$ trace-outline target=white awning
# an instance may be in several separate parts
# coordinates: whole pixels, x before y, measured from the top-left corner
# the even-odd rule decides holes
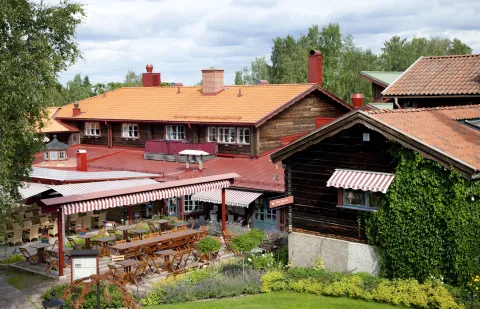
[[[394,177],[394,174],[364,171],[352,170],[336,169],[335,171],[328,181],[326,186],[329,187],[330,186],[340,188],[359,190],[367,191],[380,192],[386,193]]]
[[[22,199],[26,199],[28,198],[44,192],[50,190],[50,187],[47,185],[37,183],[23,182],[21,187],[19,187],[19,192],[21,196]]]
[[[227,189],[225,193],[226,193],[226,205],[243,207],[247,207],[260,196],[262,195],[262,193],[246,191],[237,190],[233,190]],[[218,204],[222,204],[221,189],[216,189],[218,190],[207,191],[196,193],[192,195],[192,200],[207,202]]]

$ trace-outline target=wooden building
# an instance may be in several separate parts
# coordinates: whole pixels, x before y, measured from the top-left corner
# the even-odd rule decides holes
[[[354,111],[310,133],[279,150],[271,154],[272,161],[277,163],[281,161],[285,167],[285,178],[286,194],[294,196],[294,204],[289,206],[288,223],[293,243],[301,243],[304,247],[317,246],[331,242],[331,246],[323,249],[329,251],[334,247],[357,243],[366,243],[364,231],[358,219],[361,213],[367,211],[377,211],[379,206],[378,200],[386,193],[395,173],[396,163],[389,151],[394,143],[415,151],[449,169],[453,168],[467,179],[476,179],[480,174],[480,124],[480,105],[419,109],[411,109]],[[362,253],[356,256],[347,248],[343,253],[350,264],[366,271],[373,271],[369,267],[377,262],[372,248],[365,245],[356,245]],[[294,247],[290,257],[298,262],[310,253]],[[341,270],[352,270],[346,266]],[[305,244],[307,237],[311,243]],[[337,243],[331,239],[341,239]],[[316,238],[307,235],[320,236]]]
[[[361,71],[359,76],[370,82],[372,87],[372,102],[376,103],[377,102],[384,102],[392,100],[390,99],[386,99],[382,98],[382,92],[404,72],[386,71]]]
[[[385,89],[382,93],[382,98],[387,99],[394,100],[395,104],[395,108],[413,108],[478,104],[480,103],[480,54],[474,55],[456,55],[432,57],[421,57],[413,64],[398,78]]]

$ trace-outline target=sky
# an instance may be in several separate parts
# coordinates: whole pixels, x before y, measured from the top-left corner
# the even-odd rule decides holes
[[[283,37],[290,34],[296,37],[308,31],[308,27],[315,25],[323,26],[332,22],[339,23],[343,34],[353,34],[355,43],[364,49],[369,48],[378,53],[385,42],[394,35],[410,38],[436,36],[460,39],[472,47],[475,54],[480,52],[480,0],[336,0],[332,1],[276,0],[172,0],[75,0],[85,4],[87,16],[77,32],[77,37],[83,57],[59,76],[60,82],[65,83],[76,74],[88,75],[92,83],[116,81],[122,82],[128,70],[143,74],[146,64],[154,64],[154,72],[160,72],[162,81],[171,82],[181,82],[185,85],[193,85],[201,80],[201,69],[212,67],[225,69],[225,84],[233,84],[235,71],[241,69],[258,56],[269,58],[273,39],[278,36]],[[50,0],[51,4],[58,0]]]

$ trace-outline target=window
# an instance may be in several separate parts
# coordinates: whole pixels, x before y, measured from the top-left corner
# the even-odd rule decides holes
[[[210,142],[216,142],[217,140],[216,136],[217,128],[215,127],[208,127],[207,130],[207,141]]]
[[[85,125],[85,135],[88,136],[100,136],[100,123],[98,122],[86,122]]]
[[[249,128],[237,128],[237,143],[242,144],[250,144],[250,132]]]
[[[49,154],[50,160],[57,160],[57,152],[55,151],[50,151]]]
[[[235,128],[233,127],[219,127],[218,130],[218,142],[221,143],[235,143]]]
[[[47,150],[45,153],[44,151],[44,160],[49,160],[49,154]]]
[[[63,151],[59,152],[59,158],[60,160],[64,160],[65,158],[65,153],[66,152]]]
[[[166,128],[167,135],[166,138],[168,140],[184,140],[185,138],[185,127],[182,125],[167,125]]]
[[[123,123],[125,124],[122,124],[122,137],[125,138],[139,138],[139,133],[138,124],[127,123]]]
[[[380,206],[382,194],[378,192],[363,191],[359,190],[347,189],[343,189],[343,206],[362,209],[371,210],[377,210]]]
[[[184,200],[184,211],[186,212],[190,212],[203,210],[203,203],[199,201],[196,201],[191,199],[191,195],[185,195]]]

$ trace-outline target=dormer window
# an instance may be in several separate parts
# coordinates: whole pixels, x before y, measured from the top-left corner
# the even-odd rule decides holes
[[[86,122],[85,125],[85,135],[88,136],[100,136],[100,123],[98,122]]]
[[[138,124],[130,123],[123,123],[122,126],[122,137],[125,138],[139,138],[139,131]]]

